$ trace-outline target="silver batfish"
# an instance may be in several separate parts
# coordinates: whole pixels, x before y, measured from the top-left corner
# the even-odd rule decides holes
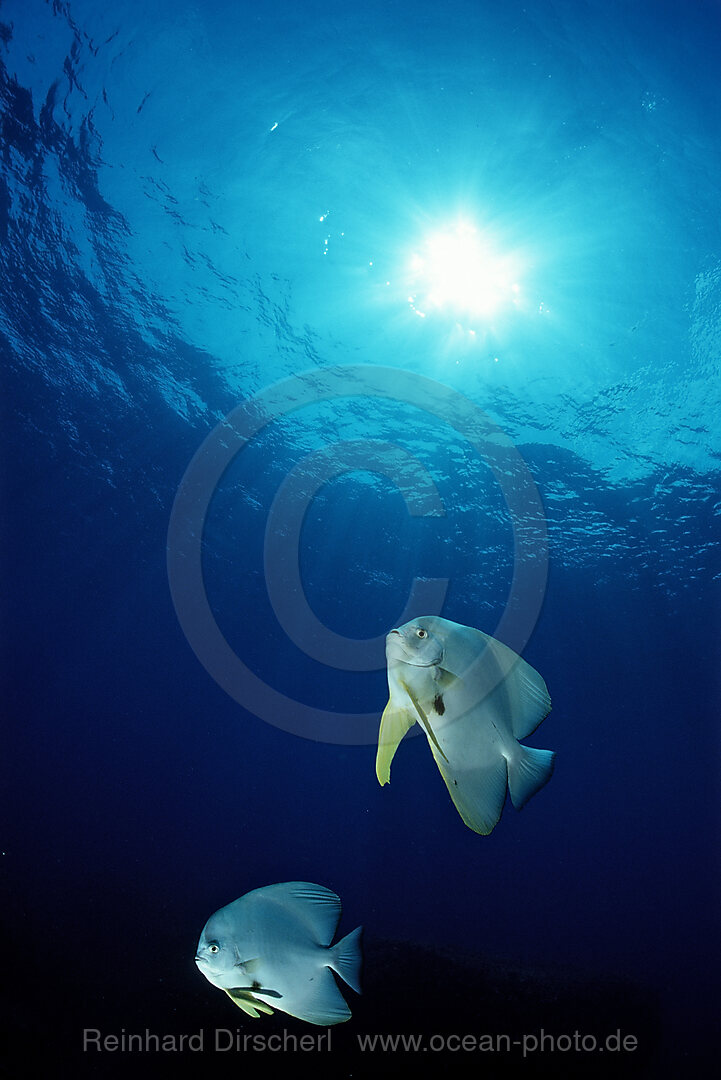
[[[287,882],[256,889],[219,910],[207,921],[200,938],[195,959],[200,971],[215,986],[224,990],[235,1003],[251,1017],[273,1013],[276,1009],[313,1024],[328,1026],[349,1020],[351,1012],[334,979],[333,971],[359,993],[361,927],[331,946],[341,915],[341,901],[335,893],[322,886],[306,882]]]
[[[551,701],[543,678],[513,650],[481,631],[435,616],[419,617],[386,635],[389,699],[381,720],[376,766],[377,777],[382,786],[390,782],[390,765],[400,741],[414,723],[420,723],[455,806],[466,825],[477,833],[489,835],[501,816],[508,788],[514,806],[519,810],[552,776],[555,752],[522,746],[518,740],[530,735],[551,710]]]

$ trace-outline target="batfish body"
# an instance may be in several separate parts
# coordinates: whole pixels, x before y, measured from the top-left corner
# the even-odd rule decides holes
[[[462,819],[473,830],[487,836],[501,817],[507,789],[517,810],[551,778],[555,753],[523,746],[517,741],[530,735],[550,711],[551,701],[543,678],[514,651],[485,633],[433,615],[415,619],[388,634],[386,641],[389,699],[381,721],[376,769],[380,785],[389,783],[391,761],[402,738],[414,723],[422,725],[437,764]]]
[[[289,882],[271,885],[248,893],[212,915],[203,929],[195,958],[199,969],[213,985],[224,990],[243,1011],[255,1018],[279,1010],[309,1023],[327,1026],[348,1020],[351,1012],[334,979],[333,970],[358,993],[361,957],[360,946],[361,927],[331,946],[341,916],[341,902],[336,894],[324,887],[306,882]]]

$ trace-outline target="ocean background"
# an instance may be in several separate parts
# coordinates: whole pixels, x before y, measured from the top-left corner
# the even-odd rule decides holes
[[[542,0],[336,3],[0,0],[0,348],[2,355],[2,905],[6,1076],[188,1075],[302,1068],[301,1053],[83,1053],[82,1033],[311,1030],[282,1016],[252,1022],[198,974],[192,957],[210,913],[256,886],[298,878],[327,885],[343,898],[342,932],[365,925],[365,992],[315,1070],[334,1077],[450,1067],[472,1076],[599,1075],[673,1077],[711,1067],[719,1057],[721,445],[721,81],[718,76],[721,6],[711,0]],[[460,822],[422,737],[401,744],[388,788],[375,780],[374,718],[346,739],[343,714],[378,718],[387,699],[382,650],[359,644],[359,668],[288,632],[269,591],[270,574],[291,617],[302,599],[281,579],[295,565],[309,606],[322,625],[346,639],[380,638],[400,620],[412,578],[449,580],[442,615],[493,634],[510,610],[526,659],[546,678],[554,709],[528,743],[557,751],[555,776],[520,814],[509,805],[491,837],[476,836]],[[198,529],[172,512],[190,462],[225,417],[283,379],[352,364],[378,369],[380,379],[452,389],[499,431],[482,454],[433,402],[370,395],[360,381],[323,401],[312,375],[251,440],[216,479],[201,537],[208,607],[230,648],[270,691],[265,711],[217,681],[177,613],[167,567],[178,576]],[[464,1052],[361,1054],[356,1032],[535,1033],[629,1032],[639,1040],[636,1053],[484,1054]],[[471,222],[506,270],[476,309],[428,284],[427,236]],[[296,505],[275,496],[310,456],[318,487],[307,500],[296,554],[285,542]],[[422,483],[387,447],[409,454],[436,486],[444,512],[410,515],[398,483]],[[337,741],[295,714],[292,703],[339,716]],[[323,473],[345,442],[360,444],[360,465],[337,476]],[[515,520],[509,505],[520,491],[537,491],[542,513]],[[516,449],[524,468],[505,472],[499,443]],[[512,591],[518,569],[529,591]]]

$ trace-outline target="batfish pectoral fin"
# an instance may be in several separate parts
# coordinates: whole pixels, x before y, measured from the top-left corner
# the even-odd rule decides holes
[[[383,786],[390,782],[390,767],[397,748],[406,733],[415,723],[415,717],[412,711],[404,705],[399,707],[391,697],[383,713],[381,720],[376,761],[376,772],[379,783]]]
[[[444,668],[441,664],[437,669],[437,673],[435,681],[438,686],[440,691],[443,692],[451,687],[458,682],[458,676]]]
[[[444,761],[448,762],[448,759],[439,744],[427,715],[408,686],[404,682],[400,682],[402,687],[408,695],[420,719],[422,725],[430,741],[432,742],[434,755],[440,754]]]
[[[259,1018],[260,1014],[273,1015],[274,1010],[264,1002],[258,1000],[250,991],[243,989],[226,989],[225,991],[232,1001],[248,1015],[253,1018]]]
[[[259,958],[253,958],[244,961],[239,965],[242,971],[249,976],[252,976],[258,969],[261,962]]]

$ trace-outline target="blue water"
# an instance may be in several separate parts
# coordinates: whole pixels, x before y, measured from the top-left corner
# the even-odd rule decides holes
[[[444,978],[444,948],[544,980],[552,969],[592,984],[611,978],[632,986],[657,1019],[640,1033],[649,1076],[673,1076],[717,1058],[719,934],[719,599],[721,595],[721,287],[719,5],[715,2],[590,2],[284,3],[0,2],[3,529],[4,762],[2,857],[10,1056],[62,1062],[56,1075],[100,1075],[109,1059],[82,1053],[82,1028],[172,1031],[247,1023],[195,971],[193,947],[209,913],[252,888],[284,879],[319,881],[343,897],[345,930],[363,922],[369,947],[366,1028],[387,1031],[373,1015],[373,942],[401,942],[437,957],[438,1014],[474,1008],[462,986]],[[530,742],[557,751],[556,775],[519,815],[509,805],[491,837],[474,836],[459,820],[422,738],[399,747],[390,788],[377,786],[372,740],[387,694],[380,638],[400,619],[412,579],[448,579],[442,614],[507,639],[547,680],[554,710]],[[470,222],[509,275],[492,302],[468,311],[457,275],[445,303],[417,267],[431,234]],[[264,688],[257,697],[222,663],[207,624],[177,608],[198,549],[212,624]],[[187,469],[212,439],[229,461],[202,490],[188,487]],[[270,412],[244,447],[220,421],[239,406],[257,419],[259,393]],[[118,1072],[177,1068],[183,1057],[114,1057]],[[429,1030],[407,981],[402,1001],[404,1030]],[[364,1074],[343,1043],[329,1075]],[[410,515],[403,495],[424,499],[432,487],[441,503]],[[300,470],[311,476],[311,495],[282,488]],[[347,442],[356,445],[354,465],[330,476]],[[211,1054],[205,1068],[251,1066]],[[496,1075],[532,1075],[509,1059]],[[323,628],[309,632],[305,601]]]

